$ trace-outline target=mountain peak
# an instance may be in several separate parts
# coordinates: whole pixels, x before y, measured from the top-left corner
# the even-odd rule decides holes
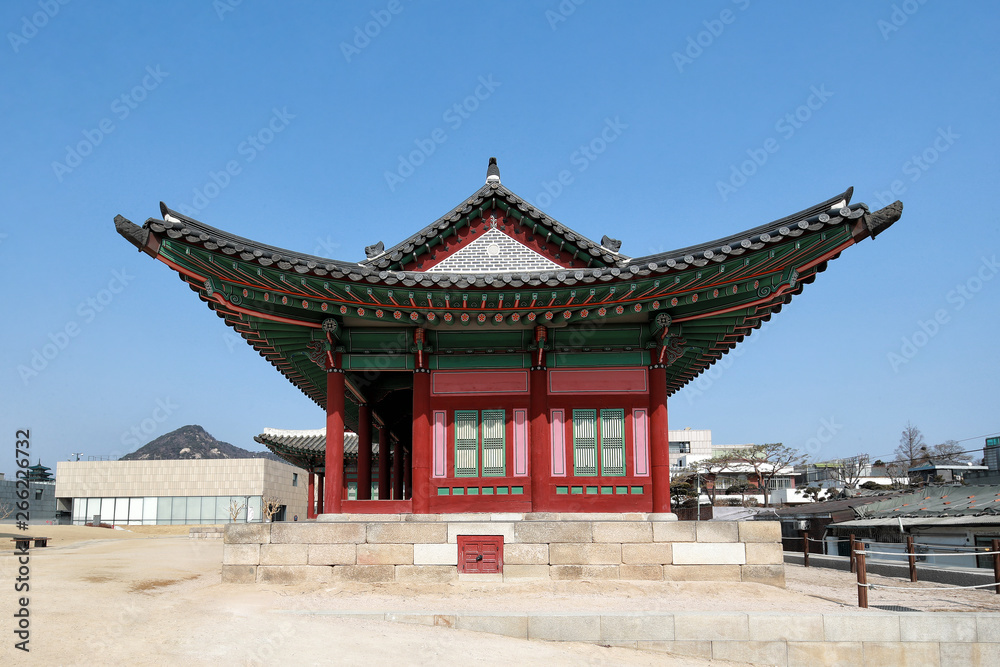
[[[131,453],[124,456],[119,460],[166,460],[189,459],[229,459],[266,458],[274,460],[280,460],[269,452],[253,452],[216,439],[200,425],[186,425],[155,439]]]

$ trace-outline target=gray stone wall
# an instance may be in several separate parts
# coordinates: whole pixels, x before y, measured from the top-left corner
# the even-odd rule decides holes
[[[612,579],[694,581],[748,581],[784,587],[784,571],[778,522],[697,522],[651,521],[644,515],[546,515],[474,514],[464,515],[338,515],[335,521],[260,525],[226,525],[222,580],[231,583],[323,581],[340,580],[370,582],[413,581],[419,582],[476,581]],[[458,535],[502,535],[504,539],[503,568],[500,574],[459,574],[458,569]]]

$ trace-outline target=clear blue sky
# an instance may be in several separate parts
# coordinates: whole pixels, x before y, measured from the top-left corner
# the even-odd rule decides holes
[[[31,428],[33,457],[51,466],[75,453],[117,456],[181,425],[199,423],[221,440],[258,450],[251,437],[264,427],[311,428],[323,425],[323,414],[217,318],[163,265],[135,252],[112,228],[117,212],[139,223],[158,214],[158,202],[192,209],[206,223],[262,242],[346,260],[361,259],[365,244],[396,242],[450,209],[483,183],[488,157],[497,155],[504,184],[591,238],[612,234],[633,257],[729,235],[799,210],[854,185],[856,199],[876,208],[898,197],[906,204],[902,220],[884,235],[851,248],[735,355],[670,400],[671,427],[712,428],[716,443],[784,441],[817,457],[891,453],[908,419],[921,428],[930,444],[1000,431],[997,413],[1000,219],[997,209],[1000,5],[993,2],[705,3],[617,2],[281,2],[209,0],[159,3],[16,0],[0,5],[3,139],[0,257],[5,295],[0,392],[0,471],[14,472],[14,429]],[[610,122],[615,139],[598,155],[580,156]],[[554,196],[544,188],[565,169],[574,180]],[[731,174],[755,154],[762,163],[745,180]],[[419,166],[387,179],[422,144]]]

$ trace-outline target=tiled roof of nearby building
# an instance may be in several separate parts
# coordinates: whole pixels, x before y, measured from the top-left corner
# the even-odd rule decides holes
[[[254,437],[255,441],[264,445],[278,456],[300,467],[309,467],[309,462],[313,465],[321,465],[325,457],[326,445],[326,429],[300,430],[286,430],[265,428],[262,433]],[[344,459],[356,459],[358,454],[358,437],[356,433],[344,431]],[[378,455],[378,444],[373,444],[373,454]]]
[[[936,517],[992,515],[1000,515],[1000,486],[990,485],[968,486],[957,486],[930,487],[863,506],[855,509],[860,518]]]

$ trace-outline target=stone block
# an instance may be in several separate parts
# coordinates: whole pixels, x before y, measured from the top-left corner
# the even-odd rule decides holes
[[[448,524],[441,522],[430,522],[426,523],[414,522],[402,522],[400,523],[370,524],[367,528],[367,542],[374,543],[406,544],[429,543],[447,543],[448,529]]]
[[[395,566],[384,564],[382,565],[339,565],[333,567],[333,578],[339,580],[367,583],[386,582],[394,581],[395,577]]]
[[[967,667],[971,665],[1000,665],[1000,644],[994,643],[940,643],[940,653],[941,667]]]
[[[746,555],[746,563],[756,565],[775,565],[784,563],[783,556],[783,551],[781,543],[750,542],[744,544]]]
[[[366,533],[364,523],[278,523],[272,524],[271,543],[335,544],[340,543],[365,543]]]
[[[260,549],[260,565],[306,565],[308,561],[308,551],[309,545],[303,544],[263,544]]]
[[[863,646],[862,642],[788,642],[787,647],[787,667],[816,667],[820,665],[834,667],[854,667],[865,664]]]
[[[866,642],[900,642],[900,616],[896,615],[868,613],[870,614],[824,614],[824,628],[826,641],[835,642],[861,641]]]
[[[713,660],[723,660],[753,664],[776,665],[784,664],[787,658],[787,646],[785,642],[749,641],[713,641]]]
[[[457,544],[417,544],[412,545],[413,553],[413,565],[444,565],[457,566],[458,560],[458,549]],[[506,549],[503,557],[506,563]]]
[[[593,522],[592,529],[594,542],[605,543],[647,543],[652,542],[652,526],[651,522],[627,521],[617,521],[613,522]]]
[[[781,565],[745,565],[741,566],[741,581],[749,583],[756,583],[785,588],[785,568],[783,564]]]
[[[659,565],[622,564],[619,568],[619,578],[623,580],[646,580],[659,581],[663,579],[663,567]]]
[[[701,522],[693,522],[696,526],[697,542],[712,543],[731,543],[739,541],[739,522],[731,521],[703,521]]]
[[[505,563],[503,570],[503,580],[506,581],[517,579],[550,579],[550,566],[542,564],[511,564]]]
[[[745,547],[743,543],[707,543],[699,542],[673,544],[673,564],[678,565],[740,565],[746,563]]]
[[[750,637],[757,641],[818,642],[824,641],[825,635],[823,614],[782,614],[754,613],[749,616],[749,623]]]
[[[504,549],[503,558],[505,566],[510,564],[525,565],[547,565],[549,562],[549,544],[524,544],[516,543],[510,544],[504,543]]]
[[[583,615],[529,615],[528,620],[528,638],[556,641],[573,641],[596,642],[601,638],[601,616],[596,614],[585,614]]]
[[[864,649],[865,664],[872,665],[894,665],[910,667],[940,667],[940,645],[935,642],[909,643],[901,642],[864,642],[863,651]]]
[[[622,562],[631,565],[663,565],[672,563],[672,545],[669,543],[646,543],[642,544],[622,544]]]
[[[549,545],[549,563],[553,565],[617,565],[622,563],[622,549],[620,544],[576,543],[558,543]]]
[[[528,639],[528,615],[477,615],[464,613],[458,615],[456,619],[456,629],[481,632],[524,639]]]
[[[687,521],[683,522],[653,522],[653,542],[694,542],[696,539],[696,528],[695,524],[701,522],[694,522]]]
[[[619,566],[615,565],[552,565],[550,568],[550,578],[556,580],[615,580],[620,578]]]
[[[324,583],[333,580],[332,568],[328,566],[292,566],[282,565],[266,566],[262,565],[257,567],[257,583],[293,584],[306,583]]]
[[[744,642],[749,641],[749,629],[748,614],[744,613],[716,612],[686,612],[674,614],[675,638],[681,640],[739,641]]]
[[[674,618],[672,614],[609,614],[601,616],[601,641],[656,640],[674,640]]]
[[[977,621],[975,617],[968,614],[947,614],[937,613],[915,614],[900,614],[900,641],[908,642],[977,642]]]
[[[663,565],[663,579],[669,581],[704,581],[737,582],[742,581],[741,566],[735,565]]]
[[[1000,643],[1000,615],[978,615],[977,620],[977,640],[980,642]]]
[[[781,521],[744,521],[738,523],[739,541],[746,543],[781,543]]]
[[[308,552],[307,563],[310,565],[351,565],[356,564],[357,545],[350,543],[348,544],[316,544],[308,545]]]
[[[231,523],[224,526],[224,543],[229,544],[258,544],[270,542],[270,533],[273,524],[267,523],[253,524],[255,523]]]
[[[458,535],[469,535],[473,536],[488,535],[502,535],[505,543],[514,542],[514,524],[510,522],[449,522],[447,525],[447,542],[456,544]]]
[[[712,641],[655,641],[639,640],[636,647],[640,650],[651,651],[670,654],[674,656],[685,657],[691,657],[703,660],[712,660]]]
[[[357,549],[357,565],[412,565],[414,561],[414,545],[410,544],[358,544]]]
[[[256,544],[226,543],[223,549],[223,565],[258,565],[260,557],[260,545]]]
[[[257,566],[253,565],[223,565],[221,578],[222,583],[245,584],[252,584],[256,582],[256,572]]]
[[[395,613],[386,613],[384,620],[392,622],[410,624],[454,628],[456,624],[457,619],[456,615],[442,614]]]
[[[395,578],[397,582],[420,583],[447,583],[458,579],[457,567],[444,565],[396,565],[395,570]]]
[[[514,530],[515,540],[521,543],[579,543],[592,542],[592,523],[585,521],[569,521],[561,522],[539,521],[525,521],[515,524]]]
[[[503,583],[503,573],[458,573],[458,581],[463,582],[478,583],[476,584],[487,583]]]

